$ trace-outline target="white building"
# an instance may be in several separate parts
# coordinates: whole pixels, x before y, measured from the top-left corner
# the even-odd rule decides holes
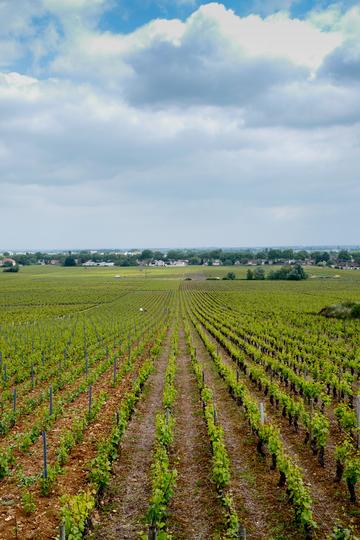
[[[161,260],[155,260],[151,262],[150,261],[149,266],[158,267],[165,267],[166,265],[165,261]]]

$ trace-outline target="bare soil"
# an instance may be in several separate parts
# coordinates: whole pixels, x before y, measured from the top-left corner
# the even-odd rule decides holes
[[[203,416],[196,380],[191,368],[190,358],[187,352],[183,328],[181,326],[179,337],[179,346],[175,384],[177,392],[174,413],[176,424],[172,457],[172,461],[178,472],[175,492],[171,500],[169,509],[170,513],[168,522],[169,530],[177,540],[203,540],[213,538],[217,535],[222,526],[223,518],[219,499],[211,479],[211,454],[206,427]]]
[[[113,467],[113,477],[109,487],[103,498],[101,508],[93,517],[94,527],[88,538],[99,540],[132,539],[138,538],[144,526],[142,520],[146,513],[151,492],[151,486],[150,469],[152,461],[155,436],[155,420],[156,412],[161,408],[164,378],[170,347],[170,339],[168,335],[163,349],[157,362],[155,371],[150,376],[147,386],[125,433],[119,452],[119,456]]]
[[[312,453],[311,449],[303,444],[305,432],[300,429],[298,433],[282,415],[280,410],[270,404],[270,399],[266,396],[241,371],[239,374],[241,382],[246,385],[254,397],[265,404],[266,416],[271,423],[279,427],[284,446],[288,454],[302,470],[305,483],[309,487],[313,502],[314,518],[319,526],[314,537],[321,539],[330,534],[337,522],[353,527],[359,535],[360,531],[359,512],[359,505],[350,503],[344,482],[338,484],[334,482],[335,472],[334,441],[330,440],[325,457],[325,468],[321,467],[316,456]],[[219,352],[224,362],[231,367],[236,369],[236,365],[222,346],[218,343]],[[210,340],[217,344],[217,341],[203,328]]]
[[[109,434],[114,422],[114,414],[118,409],[125,394],[130,388],[134,377],[147,357],[152,344],[148,344],[143,355],[135,360],[133,372],[127,374],[109,394],[106,402],[96,419],[89,426],[82,441],[72,449],[67,463],[63,468],[63,472],[58,476],[53,490],[45,497],[40,496],[38,483],[29,488],[35,499],[36,505],[36,513],[26,516],[22,507],[22,490],[15,475],[8,476],[0,483],[0,540],[6,540],[20,537],[27,540],[49,540],[54,538],[59,521],[60,497],[64,494],[75,494],[87,487],[87,463],[96,456],[97,443]],[[19,457],[19,463],[26,471],[41,472],[42,454],[41,445],[34,444],[31,453]],[[98,394],[93,394],[95,399]]]
[[[270,464],[256,452],[256,443],[242,410],[231,397],[224,382],[217,373],[214,365],[208,353],[196,331],[192,329],[193,340],[196,347],[199,361],[203,364],[205,371],[206,383],[212,388],[216,402],[219,420],[224,430],[224,439],[230,458],[232,475],[231,486],[235,505],[240,521],[246,528],[248,538],[252,540],[261,540],[300,539],[303,535],[297,530],[294,520],[294,512],[287,500],[283,488],[278,487],[278,475],[270,470]]]

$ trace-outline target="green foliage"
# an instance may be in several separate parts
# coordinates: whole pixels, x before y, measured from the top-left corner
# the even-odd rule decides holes
[[[273,280],[286,280],[297,281],[304,280],[308,278],[308,276],[303,269],[301,265],[297,264],[293,266],[283,266],[281,269],[272,271],[268,274],[268,279]]]
[[[12,273],[18,273],[19,271],[19,266],[17,265],[13,266],[12,264],[7,265],[6,262],[4,265],[3,272]]]
[[[0,481],[8,475],[10,469],[10,465],[14,463],[14,459],[13,455],[12,448],[10,448],[0,453]]]
[[[87,519],[95,505],[95,499],[94,495],[91,491],[87,491],[74,496],[63,496],[61,499],[61,513],[62,521],[65,527],[66,540],[82,540],[85,531]]]
[[[347,301],[338,304],[334,304],[321,309],[319,314],[329,318],[348,319],[360,319],[360,303],[350,302],[352,301]]]
[[[75,267],[76,265],[76,261],[74,257],[70,256],[69,256],[64,259],[64,266],[67,267]]]
[[[61,471],[61,466],[57,463],[54,465],[48,465],[47,470],[47,477],[42,476],[40,480],[40,491],[42,496],[48,496],[55,483],[56,479],[58,475]]]
[[[36,504],[35,499],[32,493],[27,489],[26,489],[22,491],[22,504],[23,510],[26,515],[30,515],[36,511]]]
[[[236,278],[236,276],[234,272],[229,272],[222,278],[225,280],[235,280]]]

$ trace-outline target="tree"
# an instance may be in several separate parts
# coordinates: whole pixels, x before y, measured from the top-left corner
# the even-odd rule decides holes
[[[265,278],[265,272],[263,268],[259,267],[254,270],[254,276],[253,276],[255,280],[264,280]]]
[[[339,260],[337,261],[346,262],[351,261],[351,257],[350,253],[346,250],[343,250],[339,251],[337,259]]]
[[[252,270],[250,269],[248,269],[247,272],[247,280],[253,280],[254,278],[254,274]]]
[[[153,254],[153,258],[157,260],[162,260],[164,258],[164,254],[163,253],[159,251],[155,251]]]
[[[282,266],[279,270],[273,271],[268,275],[268,279],[273,280],[302,280],[307,279],[308,276],[303,269],[301,265],[297,264],[293,266]]]
[[[301,250],[299,251],[294,253],[294,259],[299,260],[305,261],[309,256],[308,252],[305,250]]]
[[[224,278],[222,279],[227,280],[235,280],[236,278],[235,273],[233,272],[228,272]]]
[[[75,258],[69,255],[64,260],[64,266],[67,267],[72,267],[76,266],[76,262]]]
[[[154,255],[153,251],[149,249],[144,249],[139,257],[140,260],[149,260],[153,259]]]

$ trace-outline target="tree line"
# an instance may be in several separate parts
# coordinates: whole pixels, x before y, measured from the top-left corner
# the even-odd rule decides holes
[[[360,251],[352,251],[343,249],[339,251],[319,251],[284,249],[276,249],[272,248],[261,250],[191,249],[151,250],[147,248],[140,253],[119,253],[114,251],[100,252],[93,253],[86,250],[70,253],[65,252],[53,253],[44,252],[13,254],[12,258],[20,265],[27,265],[43,263],[48,264],[54,263],[62,265],[80,265],[89,260],[96,262],[112,262],[117,266],[136,266],[149,263],[156,260],[173,261],[186,260],[191,265],[212,264],[218,261],[225,266],[231,266],[237,264],[246,264],[250,262],[266,264],[303,264],[342,265],[350,263],[360,264]],[[3,253],[4,257],[9,254]]]

